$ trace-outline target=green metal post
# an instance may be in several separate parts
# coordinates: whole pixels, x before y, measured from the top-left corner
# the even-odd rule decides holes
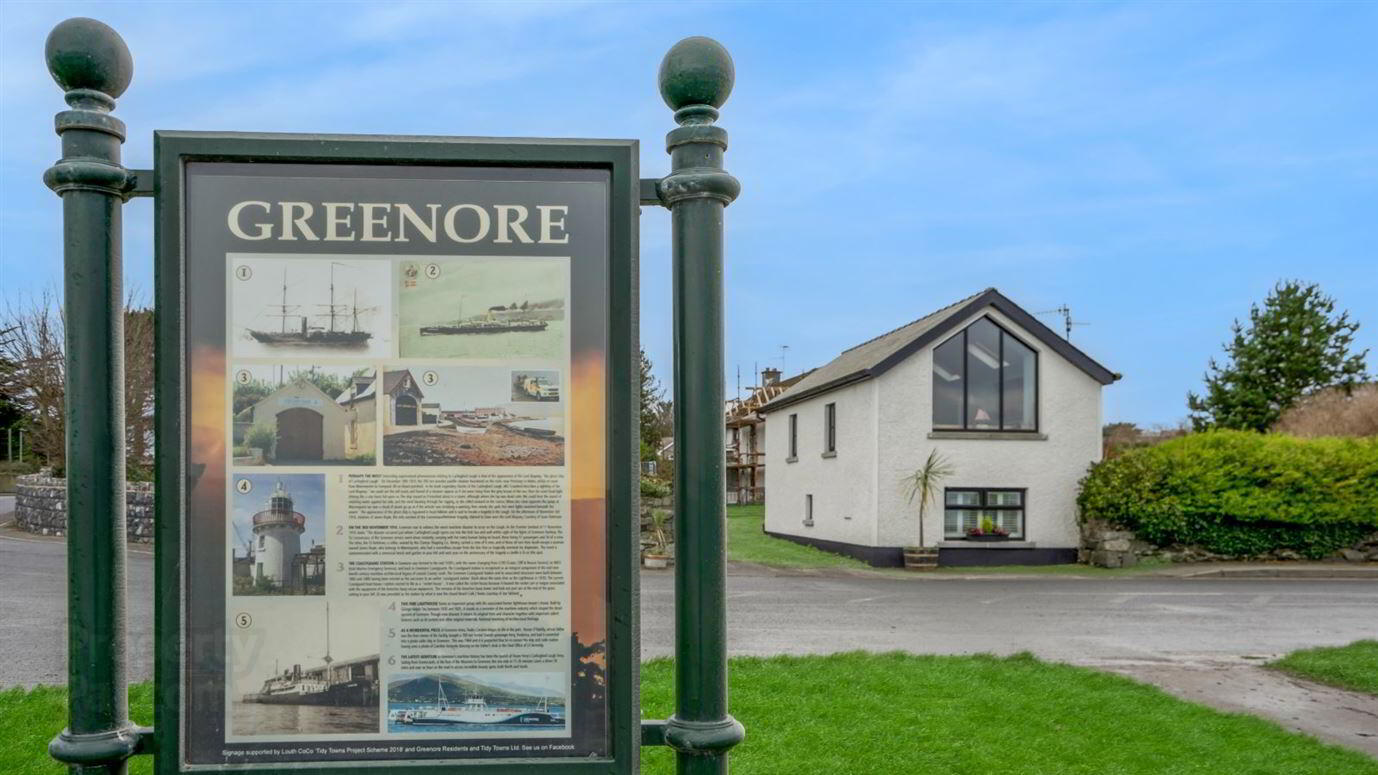
[[[680,126],[666,136],[672,172],[657,185],[661,202],[672,211],[674,299],[674,385],[676,584],[676,711],[665,727],[665,742],[676,750],[679,775],[715,775],[728,773],[728,750],[744,738],[743,726],[728,714],[725,594],[725,545],[723,255],[723,210],[739,194],[740,183],[721,168],[728,134],[714,123],[733,86],[734,68],[728,52],[711,38],[693,37],[680,41],[666,54],[659,71],[660,90]]]
[[[92,19],[74,18],[55,26],[44,47],[48,66],[71,108],[56,115],[56,129],[62,140],[62,158],[44,174],[44,182],[62,197],[64,217],[66,372],[66,427],[69,706],[68,726],[50,743],[49,752],[79,774],[123,775],[126,760],[139,746],[139,732],[128,720],[125,667],[125,525],[121,207],[131,178],[119,160],[126,127],[110,113],[132,77],[132,60],[123,40],[109,27]]]

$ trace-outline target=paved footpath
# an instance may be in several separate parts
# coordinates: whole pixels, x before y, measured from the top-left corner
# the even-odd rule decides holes
[[[735,565],[728,576],[729,642],[733,655],[814,654],[858,649],[950,654],[1032,652],[1043,658],[1120,672],[1158,685],[1174,694],[1229,710],[1254,712],[1293,728],[1378,755],[1378,699],[1327,689],[1259,669],[1259,662],[1299,648],[1378,637],[1378,582],[1350,580],[1000,577],[950,579],[876,575],[830,575],[783,573]],[[0,529],[0,686],[65,682],[65,543]],[[128,562],[130,680],[147,680],[152,674],[152,554],[135,548]],[[673,653],[673,573],[649,570],[641,575],[643,657],[667,656]]]

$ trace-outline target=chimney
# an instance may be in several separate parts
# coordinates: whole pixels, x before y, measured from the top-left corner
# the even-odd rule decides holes
[[[781,375],[781,370],[774,368],[764,368],[761,372],[763,386],[769,386],[778,383]]]

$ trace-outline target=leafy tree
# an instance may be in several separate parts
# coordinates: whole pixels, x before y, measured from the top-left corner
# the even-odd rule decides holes
[[[639,361],[640,426],[641,460],[653,459],[664,435],[661,421],[664,402],[662,398],[663,391],[657,379],[652,372],[652,362],[641,349]]]
[[[1365,350],[1354,354],[1349,351],[1359,324],[1349,319],[1348,311],[1335,315],[1335,302],[1315,285],[1292,281],[1279,283],[1261,306],[1251,305],[1248,328],[1237,320],[1232,324],[1233,339],[1223,346],[1230,360],[1223,367],[1211,358],[1205,379],[1206,395],[1187,394],[1193,427],[1198,431],[1213,428],[1265,431],[1276,422],[1282,413],[1303,397],[1321,389],[1336,387],[1347,393],[1366,379]]]

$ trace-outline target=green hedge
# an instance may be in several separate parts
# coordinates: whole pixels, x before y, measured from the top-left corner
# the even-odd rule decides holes
[[[1094,465],[1082,483],[1078,501],[1082,519],[1100,519],[1132,530],[1140,537],[1157,545],[1194,544],[1221,555],[1256,556],[1278,549],[1290,549],[1315,560],[1378,532],[1378,438],[1301,438],[1233,431],[1215,431],[1188,435],[1153,447],[1136,449]]]

